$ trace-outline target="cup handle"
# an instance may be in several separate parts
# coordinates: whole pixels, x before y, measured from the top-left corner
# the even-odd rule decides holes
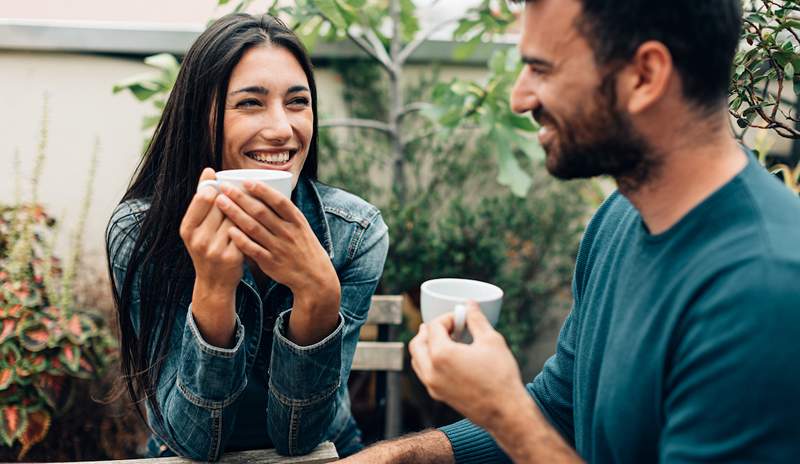
[[[197,191],[198,192],[203,188],[207,186],[209,186],[213,187],[217,190],[219,190],[218,184],[218,180],[208,179],[207,179],[202,181],[198,184]]]
[[[466,306],[462,304],[458,304],[453,308],[454,316],[454,328],[452,336],[453,340],[460,340],[464,331],[465,327],[466,317]]]

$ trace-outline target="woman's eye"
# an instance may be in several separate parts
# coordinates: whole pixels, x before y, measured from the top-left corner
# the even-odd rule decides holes
[[[260,106],[260,102],[258,100],[254,99],[247,99],[237,103],[236,107],[239,108],[245,108],[249,107]]]
[[[305,107],[309,105],[310,102],[308,98],[304,97],[293,98],[289,103],[290,105],[295,106],[301,106]]]

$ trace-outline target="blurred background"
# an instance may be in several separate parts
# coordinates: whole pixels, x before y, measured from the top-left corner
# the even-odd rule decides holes
[[[227,0],[191,0],[122,2],[105,0],[40,0],[36,2],[4,1],[0,7],[0,164],[4,180],[0,185],[0,317],[0,460],[67,460],[135,457],[140,453],[144,430],[125,397],[113,394],[116,368],[115,322],[105,261],[104,228],[132,176],[177,73],[181,57],[209,21],[231,11],[273,12],[295,29],[312,52],[319,94],[321,180],[355,193],[380,207],[390,228],[391,248],[378,294],[404,295],[404,323],[392,337],[407,343],[419,325],[419,283],[447,275],[475,278],[498,284],[506,293],[500,327],[520,363],[524,378],[531,379],[554,350],[555,336],[571,304],[570,283],[578,242],[590,214],[614,186],[609,180],[558,182],[547,176],[535,136],[538,126],[529,117],[512,115],[506,101],[520,64],[514,48],[520,6],[492,0],[312,0],[267,2]],[[800,132],[796,120],[796,93],[800,91],[794,3],[748,1],[745,30],[731,85],[731,128],[788,187],[797,191]],[[455,421],[458,415],[428,397],[407,363],[400,378],[402,431],[414,431]],[[384,438],[382,374],[358,372],[350,379],[354,411],[368,441]],[[375,330],[364,330],[364,338],[376,337]]]

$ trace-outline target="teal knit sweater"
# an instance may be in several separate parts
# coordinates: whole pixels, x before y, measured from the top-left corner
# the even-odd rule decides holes
[[[663,234],[649,235],[640,215],[626,198],[616,192],[605,202],[590,223],[580,246],[573,283],[574,306],[560,333],[556,353],[527,388],[549,422],[586,461],[594,463],[697,462],[796,462],[800,457],[800,200],[749,157],[748,166]],[[466,420],[441,428],[451,441],[458,463],[507,462],[507,458],[488,433]]]

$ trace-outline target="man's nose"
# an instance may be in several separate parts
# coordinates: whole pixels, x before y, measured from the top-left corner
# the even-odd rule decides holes
[[[536,90],[536,85],[533,77],[526,66],[519,74],[510,95],[510,104],[512,111],[519,114],[523,113],[532,112],[539,107],[540,103]]]

